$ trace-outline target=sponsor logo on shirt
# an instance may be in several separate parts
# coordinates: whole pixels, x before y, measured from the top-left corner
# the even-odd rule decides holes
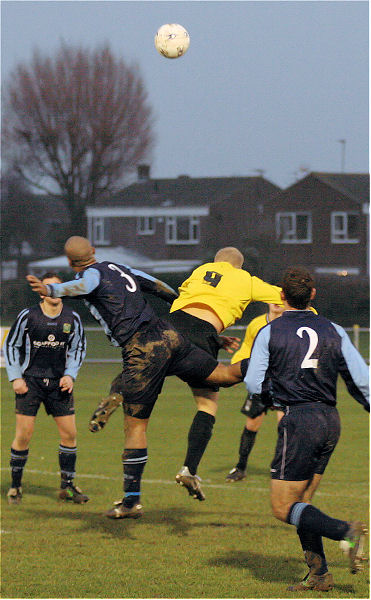
[[[61,341],[55,340],[55,336],[53,334],[49,334],[47,340],[43,341],[41,341],[33,340],[33,346],[36,348],[62,348],[65,346],[65,342]]]

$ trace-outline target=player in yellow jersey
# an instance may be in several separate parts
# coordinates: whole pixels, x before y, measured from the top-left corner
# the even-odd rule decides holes
[[[225,247],[218,251],[213,262],[204,264],[194,270],[190,276],[179,288],[179,297],[173,301],[168,319],[175,327],[181,333],[196,345],[204,349],[216,358],[221,346],[230,351],[237,347],[237,338],[219,336],[223,331],[241,317],[246,307],[253,301],[282,304],[279,287],[271,285],[242,269],[244,258],[241,252],[233,247]],[[200,485],[197,469],[211,436],[217,410],[218,386],[196,382],[190,384],[198,409],[188,433],[188,447],[184,464],[176,476],[176,481],[185,487],[191,496],[202,501],[205,497]]]
[[[265,413],[263,413],[255,418],[248,417],[241,436],[239,450],[239,459],[235,467],[229,473],[226,478],[226,482],[234,482],[242,480],[246,478],[246,468],[249,455],[254,445],[255,441],[256,435],[263,421]],[[269,308],[268,312],[253,319],[247,326],[245,336],[240,348],[233,356],[231,360],[232,364],[237,362],[245,358],[250,358],[251,349],[256,336],[260,329],[275,319],[281,316],[284,309],[282,305],[268,303]],[[277,409],[277,415],[278,423],[284,413]],[[240,411],[246,415],[244,405]]]

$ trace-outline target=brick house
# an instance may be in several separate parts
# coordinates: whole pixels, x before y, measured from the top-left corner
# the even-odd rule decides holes
[[[120,245],[126,248],[138,250],[145,255],[160,259],[195,260],[201,262],[223,244],[238,244],[233,225],[226,240],[222,234],[224,215],[220,216],[218,226],[214,228],[213,221],[210,217],[211,208],[215,203],[224,202],[228,213],[233,194],[238,193],[249,199],[249,203],[253,206],[258,204],[261,196],[268,197],[280,189],[270,182],[260,177],[234,177],[192,178],[188,176],[180,176],[175,179],[150,179],[148,171],[140,171],[139,181],[132,184],[103,204],[87,208],[88,236],[96,246],[115,246]]]
[[[283,265],[294,264],[304,264],[315,273],[319,275],[368,278],[369,272],[369,174],[324,173],[314,172],[270,198],[264,208],[264,220],[272,228],[276,243],[272,249],[272,258],[280,257]]]

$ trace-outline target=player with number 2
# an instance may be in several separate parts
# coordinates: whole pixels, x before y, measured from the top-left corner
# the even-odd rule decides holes
[[[281,317],[271,322],[257,334],[251,355],[245,381],[252,403],[259,407],[263,404],[260,397],[263,382],[268,372],[272,383],[274,399],[285,408],[285,413],[278,426],[278,439],[274,458],[271,464],[271,503],[274,516],[280,520],[296,526],[309,572],[301,582],[288,588],[291,592],[310,590],[327,591],[333,587],[333,579],[328,569],[321,536],[340,541],[341,548],[349,557],[351,573],[356,573],[362,566],[364,536],[367,530],[362,523],[335,519],[323,513],[311,504],[312,497],[319,484],[340,436],[340,420],[336,405],[336,385],[338,374],[342,376],[349,393],[369,412],[369,394],[368,367],[342,327],[309,310],[309,306],[316,293],[314,279],[305,267],[291,267],[284,274],[281,294],[285,309]]]

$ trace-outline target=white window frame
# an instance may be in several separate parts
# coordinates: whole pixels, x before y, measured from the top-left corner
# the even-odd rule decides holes
[[[311,212],[305,211],[287,211],[276,213],[276,234],[278,239],[280,239],[281,233],[280,219],[284,217],[288,217],[292,219],[292,224],[290,230],[285,234],[293,237],[282,237],[281,243],[286,244],[308,244],[312,243],[312,216]],[[308,216],[307,237],[304,239],[299,239],[296,237],[297,233],[297,227],[296,220],[297,216]]]
[[[348,216],[351,215],[359,216],[356,211],[336,211],[331,213],[331,243],[336,244],[355,244],[359,243],[359,238],[348,238]],[[343,218],[343,224],[340,229],[336,229],[336,218],[341,217]]]
[[[107,225],[108,221],[105,217],[93,216],[91,222],[91,233],[92,243],[102,246],[106,245],[107,247],[111,242],[110,238],[107,232]]]
[[[4,281],[13,280],[18,278],[18,261],[16,260],[7,260],[1,262],[1,270],[2,280]]]
[[[138,216],[137,219],[137,234],[140,235],[153,235],[155,232],[155,217],[153,216],[143,215],[145,216]]]
[[[336,275],[340,276],[359,275],[361,270],[357,267],[350,267],[343,266],[339,267],[315,267],[315,273],[326,275]]]
[[[195,245],[200,243],[200,221],[199,217],[191,216],[172,216],[170,217],[166,217],[165,228],[165,240],[166,244],[171,245]],[[189,232],[189,238],[186,240],[179,240],[177,237],[177,223],[178,219],[187,219],[189,223],[188,234]],[[195,228],[197,233],[194,235]]]

